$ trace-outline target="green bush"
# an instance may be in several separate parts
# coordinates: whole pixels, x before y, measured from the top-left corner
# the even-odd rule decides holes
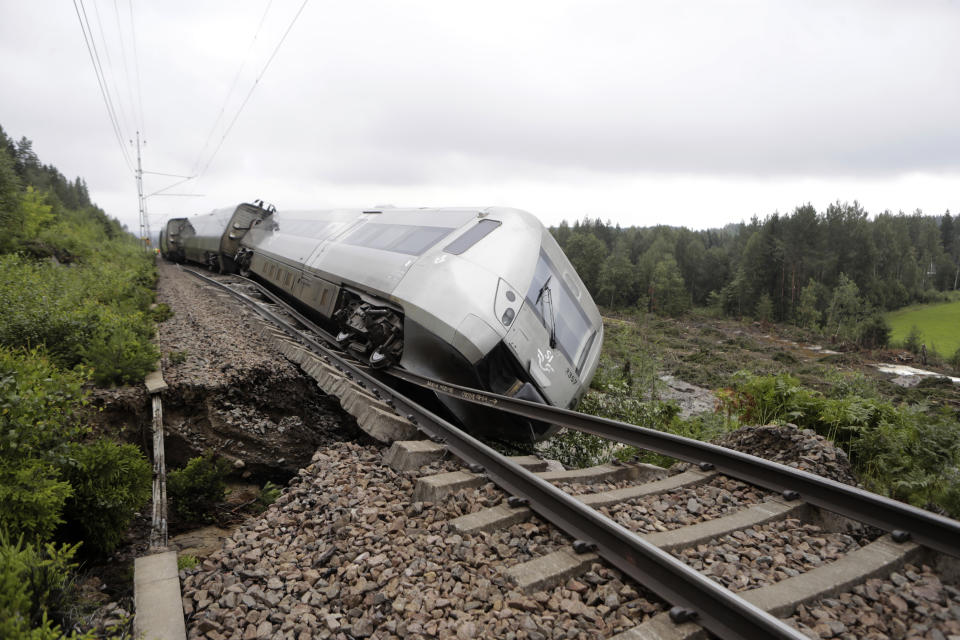
[[[102,440],[89,444],[79,444],[90,432],[78,417],[77,409],[88,401],[83,386],[89,375],[88,370],[61,371],[39,351],[13,351],[0,347],[0,519],[11,533],[49,538],[64,518],[86,536],[91,547],[108,551],[119,541],[134,512],[150,495],[151,467],[137,447]]]
[[[78,439],[88,431],[79,421],[77,409],[88,401],[83,387],[90,373],[82,368],[63,372],[39,351],[9,350],[0,346],[0,460],[8,460],[42,454],[42,458],[58,463],[68,455],[71,441]]]
[[[66,266],[50,262],[35,262],[22,255],[0,255],[0,307],[6,310],[0,318],[0,345],[15,348],[42,348],[60,366],[69,369],[81,363],[95,369],[94,379],[101,384],[136,381],[153,368],[158,356],[150,341],[153,334],[153,323],[147,311],[153,294],[147,287],[152,280],[151,263],[138,264],[146,259],[141,255],[113,254],[114,262],[91,256],[85,264]]]
[[[201,457],[192,458],[183,469],[170,472],[167,477],[167,494],[171,501],[171,507],[178,516],[189,521],[208,522],[213,520],[212,514],[215,506],[223,501],[226,489],[226,479],[231,469],[229,462],[211,453],[208,453]]]
[[[27,459],[14,462],[0,460],[0,521],[13,536],[26,535],[31,539],[48,539],[63,521],[61,516],[66,500],[74,493],[69,483],[60,480],[57,470],[48,464],[36,459]]]
[[[157,323],[163,323],[174,315],[170,307],[165,303],[157,303],[150,310],[150,315],[153,321]]]
[[[267,481],[256,498],[255,505],[255,509],[261,512],[265,510],[279,498],[282,488],[269,481]]]
[[[50,616],[58,614],[71,584],[71,572],[76,566],[73,559],[79,545],[63,545],[58,548],[52,544],[38,545],[24,542],[23,536],[17,536],[15,542],[8,532],[0,530],[0,638],[12,638],[50,639],[63,637],[58,628],[51,623]]]
[[[923,334],[916,325],[912,325],[910,331],[905,339],[904,338],[903,348],[915,354],[920,352],[923,341]]]
[[[75,410],[87,400],[82,387],[88,376],[84,370],[62,372],[38,351],[12,351],[0,347],[0,520],[12,535],[25,534],[29,537],[47,538],[62,521],[61,514],[66,501],[74,490],[61,477],[60,470],[70,459],[71,442],[81,438],[88,430],[81,425]]]
[[[90,444],[77,445],[74,450],[74,463],[66,467],[65,476],[73,488],[74,494],[67,502],[64,514],[69,528],[82,534],[82,539],[93,548],[100,551],[112,551],[121,541],[135,513],[151,496],[152,478],[151,465],[137,447],[127,444],[119,444],[103,438]]]
[[[129,325],[130,316],[123,317],[112,313],[105,313],[101,320],[101,324],[90,337],[87,343],[80,351],[85,363],[94,369],[94,381],[105,386],[115,382],[130,384],[139,382],[155,367],[159,354],[151,342]],[[139,313],[132,316],[138,320]]]
[[[960,371],[960,348],[958,348],[949,359],[948,361],[951,367],[956,371]]]
[[[859,328],[859,338],[858,342],[860,346],[869,349],[887,348],[889,342],[891,333],[891,329],[889,325],[882,314],[876,313],[860,323]]]
[[[818,432],[846,450],[860,479],[868,489],[923,507],[940,508],[955,517],[960,516],[960,424],[948,408],[933,412],[923,405],[896,405],[880,398],[873,386],[854,375],[847,385],[835,386],[830,396],[803,387],[791,376],[756,376],[740,372],[735,378],[734,388],[721,397],[722,408],[749,424],[784,423],[789,422]]]

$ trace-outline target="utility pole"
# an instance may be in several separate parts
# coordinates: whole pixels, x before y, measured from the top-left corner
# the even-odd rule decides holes
[[[147,215],[143,190],[142,177],[143,173],[141,161],[141,146],[140,142],[139,131],[136,131],[136,138],[137,161],[136,180],[138,193],[140,238],[144,251],[148,250],[150,231],[149,221]]]

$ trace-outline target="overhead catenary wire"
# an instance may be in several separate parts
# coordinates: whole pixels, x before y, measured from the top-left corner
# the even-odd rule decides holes
[[[146,138],[146,131],[142,97],[142,90],[136,34],[135,22],[133,12],[133,0],[128,0],[132,46],[134,57],[134,66],[136,78],[136,83],[139,119],[139,130]]]
[[[102,46],[102,51],[106,64],[106,73],[104,77],[106,81],[109,74],[109,83],[112,84],[113,91],[113,95],[116,99],[115,104],[122,134],[131,130],[129,126],[132,120],[135,128],[135,120],[132,113],[129,118],[127,112],[120,97],[121,94],[117,79],[117,73],[115,72],[107,40],[106,30],[102,21],[97,0],[92,0],[95,15],[100,34],[100,42]]]
[[[75,9],[84,39],[97,81],[115,137],[119,146],[125,163],[130,171],[134,169],[126,147],[123,142],[124,137],[111,101],[97,53],[92,31],[89,27],[89,22],[86,18],[86,12],[83,6],[83,0],[73,0]]]
[[[79,0],[79,8],[76,0],[74,0],[74,5],[95,74],[113,130],[128,169],[133,170],[133,166],[126,147],[123,143],[124,131],[111,98],[109,88],[96,45],[94,34],[89,22],[83,0]]]
[[[287,28],[251,87],[236,113],[230,122],[218,144],[197,177],[204,175],[213,161],[251,97],[266,72],[307,4],[309,0],[303,0],[303,2],[291,21]]]
[[[225,96],[223,103],[213,124],[210,129],[190,172],[195,174],[215,132],[222,119],[229,101],[232,96],[244,68],[255,45],[259,35],[274,0],[268,0],[267,6],[262,15],[249,46]]]
[[[113,0],[114,12],[116,20],[117,29],[125,80],[126,81],[127,95],[128,100],[135,124],[137,130],[140,131],[139,120],[136,116],[134,99],[133,97],[131,77],[127,60],[126,48],[117,0]],[[118,94],[118,103],[120,99]]]

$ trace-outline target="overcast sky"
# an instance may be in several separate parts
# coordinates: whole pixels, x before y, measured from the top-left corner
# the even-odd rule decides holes
[[[591,2],[324,1],[304,0],[139,1],[132,0],[82,0],[125,141],[141,128],[145,139],[144,170],[199,177],[169,191],[203,197],[150,197],[147,202],[154,231],[168,215],[187,215],[258,197],[284,208],[361,207],[389,203],[401,206],[514,206],[532,211],[547,225],[591,215],[628,225],[672,224],[705,229],[793,208],[808,201],[821,209],[831,202],[858,200],[871,212],[921,209],[931,215],[960,209],[960,2],[801,1],[793,2]],[[134,229],[137,223],[136,185],[110,124],[73,2],[0,0],[0,124],[11,137],[28,136],[41,160],[87,180],[94,201]],[[145,192],[161,190],[176,179],[146,174]],[[225,139],[224,134],[261,72],[262,76]],[[268,60],[292,22],[288,36],[265,71]]]

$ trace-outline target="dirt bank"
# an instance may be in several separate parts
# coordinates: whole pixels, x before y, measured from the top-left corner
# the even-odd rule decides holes
[[[216,293],[174,265],[160,261],[157,302],[167,304],[174,315],[159,325],[156,342],[162,354],[162,371],[169,388],[163,393],[167,462],[174,467],[205,451],[214,451],[236,462],[236,466],[264,478],[288,476],[307,464],[317,447],[349,438],[355,426],[354,419],[342,411],[337,401],[323,394],[309,377],[278,353],[274,346],[260,335],[263,326],[257,317],[227,296]]]

